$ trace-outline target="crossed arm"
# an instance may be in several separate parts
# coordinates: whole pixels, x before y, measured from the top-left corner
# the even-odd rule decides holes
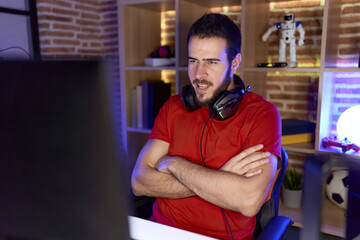
[[[172,198],[182,198],[194,196],[196,195],[220,207],[239,212],[246,216],[252,216],[256,214],[262,205],[267,195],[276,172],[277,159],[274,155],[264,152],[257,152],[263,147],[260,145],[254,146],[243,151],[229,160],[225,165],[218,170],[210,169],[204,167],[177,156],[167,156],[170,144],[161,140],[154,139],[148,141],[143,148],[139,156],[132,175],[132,185],[135,195],[143,195],[155,197]]]

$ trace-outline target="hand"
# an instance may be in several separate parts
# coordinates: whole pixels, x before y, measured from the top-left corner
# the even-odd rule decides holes
[[[304,40],[303,39],[299,39],[298,45],[300,46],[304,45]]]
[[[246,149],[237,155],[233,157],[224,165],[219,170],[230,172],[247,177],[250,177],[261,174],[262,170],[257,168],[266,164],[271,160],[269,158],[271,153],[267,152],[257,152],[263,148],[263,144],[260,144]]]
[[[168,168],[168,167],[170,163],[170,161],[172,157],[170,156],[165,156],[161,158],[158,163],[156,167],[158,171],[165,173],[170,173],[169,169]]]

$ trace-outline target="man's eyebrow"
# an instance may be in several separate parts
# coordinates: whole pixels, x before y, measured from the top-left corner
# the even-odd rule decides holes
[[[207,58],[202,60],[207,61],[216,61],[221,62],[221,60],[217,58]],[[192,57],[188,57],[188,59],[194,60],[198,60],[197,59]]]

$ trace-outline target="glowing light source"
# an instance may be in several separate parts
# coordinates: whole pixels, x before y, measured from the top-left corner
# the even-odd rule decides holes
[[[360,105],[356,105],[348,109],[341,114],[337,123],[337,132],[340,139],[346,138],[350,141],[354,143],[358,146],[360,146],[360,120],[359,122],[360,116]]]

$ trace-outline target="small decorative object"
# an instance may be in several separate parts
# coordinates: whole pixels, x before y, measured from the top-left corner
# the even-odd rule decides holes
[[[144,63],[146,66],[150,66],[154,67],[159,66],[163,66],[174,65],[175,63],[175,59],[171,53],[170,46],[165,45],[158,48],[157,51],[152,52],[151,54],[151,58],[145,58]]]
[[[285,57],[286,49],[286,45],[289,44],[290,48],[290,60],[288,64],[289,67],[297,67],[296,46],[296,42],[295,33],[297,29],[300,34],[298,45],[301,46],[304,44],[304,40],[305,32],[302,26],[302,22],[294,22],[295,16],[291,13],[287,13],[284,17],[284,23],[280,23],[280,22],[273,26],[268,29],[266,33],[262,36],[262,40],[265,42],[271,33],[277,30],[281,30],[281,37],[279,43],[279,62],[286,62],[286,55]]]
[[[336,170],[330,174],[327,180],[325,188],[326,192],[326,194],[329,200],[339,207],[343,209],[346,209],[347,205],[348,185],[348,174],[349,174],[347,170]]]
[[[360,151],[360,147],[355,144],[351,142],[345,137],[344,139],[340,139],[336,136],[330,136],[328,137],[324,137],[322,140],[322,144],[323,148],[332,147],[332,146],[341,148],[343,153],[345,153],[351,149],[352,149],[356,152]]]
[[[293,208],[300,208],[301,204],[302,188],[302,177],[303,175],[301,171],[293,168],[289,168],[285,173],[282,183],[282,187],[283,202],[286,207]]]

